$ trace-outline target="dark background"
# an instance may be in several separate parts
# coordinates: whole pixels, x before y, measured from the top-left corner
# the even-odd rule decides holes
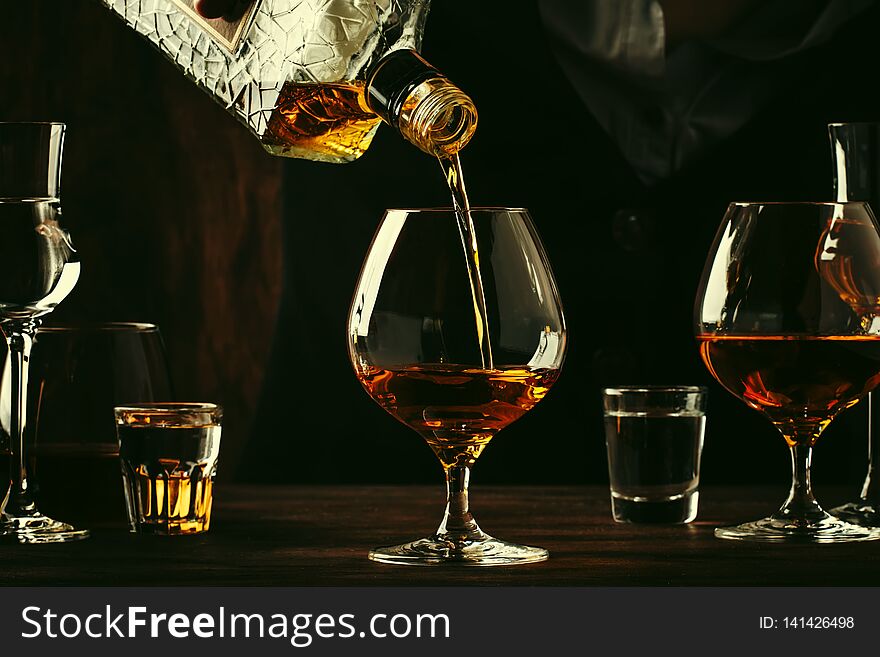
[[[77,319],[151,321],[161,325],[180,398],[220,401],[226,408],[222,475],[256,481],[315,482],[409,482],[438,480],[437,461],[416,435],[387,416],[362,392],[346,360],[344,326],[355,279],[383,209],[448,204],[438,165],[383,127],[367,155],[344,166],[272,159],[242,127],[94,0],[32,0],[26,3],[4,2],[0,38],[5,54],[0,67],[0,120],[61,120],[70,126],[65,151],[63,209],[84,263],[80,285],[49,322]],[[606,477],[599,393],[608,384],[680,383],[709,385],[711,397],[703,472],[705,483],[785,482],[789,478],[787,449],[770,424],[713,383],[699,360],[692,334],[692,304],[707,249],[730,200],[831,200],[831,167],[825,126],[829,121],[880,120],[876,98],[876,8],[842,30],[831,42],[767,67],[784,67],[776,95],[747,126],[671,179],[649,188],[641,184],[581,102],[553,59],[533,3],[483,2],[477,4],[435,1],[428,22],[423,54],[473,96],[480,112],[480,128],[462,158],[473,205],[527,206],[543,238],[563,297],[570,329],[570,348],[561,379],[543,403],[495,440],[477,469],[478,482],[602,482]],[[832,425],[819,444],[814,480],[857,484],[865,474],[864,420],[855,409]]]

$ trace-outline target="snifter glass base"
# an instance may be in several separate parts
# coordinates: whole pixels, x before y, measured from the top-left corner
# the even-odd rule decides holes
[[[89,531],[75,528],[71,525],[50,518],[42,515],[16,518],[8,516],[0,519],[0,540],[16,542],[23,544],[61,543],[82,540],[89,537]]]
[[[832,543],[876,540],[880,539],[880,528],[861,527],[826,514],[824,518],[806,523],[773,517],[745,523],[736,526],[716,528],[714,533],[717,538],[759,542],[822,543]]]
[[[485,540],[458,543],[441,539],[436,535],[400,545],[376,548],[369,552],[369,559],[377,562],[404,565],[438,565],[450,563],[466,566],[488,566],[511,565],[540,562],[549,558],[549,552],[544,548],[513,544],[485,535]]]
[[[846,522],[864,527],[868,527],[875,528],[880,527],[880,509],[873,505],[865,501],[859,501],[855,502],[850,502],[830,510],[832,515]]]

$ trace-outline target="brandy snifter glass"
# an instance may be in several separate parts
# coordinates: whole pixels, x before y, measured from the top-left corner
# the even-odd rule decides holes
[[[348,340],[349,355],[357,377],[369,395],[389,413],[422,436],[438,458],[447,476],[447,507],[436,533],[413,542],[371,550],[371,560],[399,564],[437,564],[450,562],[481,566],[535,562],[548,558],[544,548],[516,545],[491,537],[480,529],[470,510],[467,490],[472,467],[494,435],[538,404],[557,379],[566,349],[566,329],[560,300],[549,263],[527,211],[520,209],[470,209],[476,242],[464,239],[454,210],[388,210],[374,238],[361,273],[349,315]]]
[[[826,543],[880,539],[880,529],[856,526],[827,514],[816,501],[811,488],[810,471],[813,447],[825,428],[839,413],[852,406],[880,382],[880,322],[866,299],[880,295],[880,234],[874,217],[866,202],[841,203],[733,203],[728,208],[709,255],[696,300],[695,321],[701,357],[714,378],[731,393],[766,416],[780,432],[791,452],[793,480],[788,498],[777,512],[764,519],[714,530],[719,538],[772,542],[793,541]]]

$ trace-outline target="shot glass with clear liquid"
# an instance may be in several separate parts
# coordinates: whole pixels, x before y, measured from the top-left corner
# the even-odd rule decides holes
[[[218,405],[206,403],[155,403],[116,407],[115,414],[124,489],[131,532],[168,535],[193,534],[208,531],[211,519],[213,485],[216,472],[220,442],[222,411]]]
[[[616,522],[639,523],[688,523],[696,518],[698,506],[700,461],[706,421],[705,410],[707,391],[704,387],[687,386],[654,387],[653,386],[606,388],[603,392],[604,418],[613,516]]]

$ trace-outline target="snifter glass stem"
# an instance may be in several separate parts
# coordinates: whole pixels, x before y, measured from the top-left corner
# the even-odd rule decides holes
[[[462,453],[453,465],[444,465],[447,487],[447,503],[443,519],[434,535],[405,544],[377,548],[369,552],[369,559],[384,563],[426,565],[454,562],[464,565],[485,566],[538,562],[548,559],[548,551],[543,548],[510,543],[496,539],[482,531],[470,511],[468,486],[474,459]]]
[[[720,538],[772,542],[797,540],[822,543],[829,542],[872,540],[878,537],[874,531],[859,527],[834,517],[821,508],[813,495],[810,474],[813,446],[823,429],[818,426],[783,434],[790,447],[792,467],[792,482],[788,497],[778,511],[767,518],[731,527],[723,527],[715,530],[715,536]]]
[[[444,541],[449,541],[450,545],[459,546],[476,541],[483,540],[487,537],[479,527],[470,510],[468,488],[471,470],[470,465],[456,465],[445,468],[447,488],[447,503],[443,519],[437,531],[437,539]]]
[[[820,507],[813,494],[810,477],[810,472],[812,453],[812,447],[806,444],[797,444],[790,447],[792,463],[792,485],[787,499],[773,517],[790,523],[796,526],[806,526],[826,519],[830,516]]]

